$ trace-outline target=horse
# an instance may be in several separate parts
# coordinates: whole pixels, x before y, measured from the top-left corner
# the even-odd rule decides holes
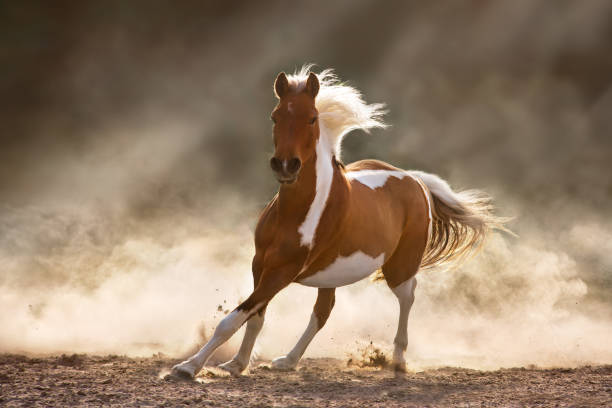
[[[405,353],[408,343],[408,321],[417,282],[415,275],[421,269],[458,261],[479,248],[490,231],[504,228],[505,219],[494,215],[490,196],[476,190],[454,192],[448,183],[436,175],[418,171],[407,171],[377,160],[362,160],[344,166],[340,157],[342,139],[351,131],[387,127],[382,118],[385,113],[384,104],[367,104],[358,90],[339,81],[333,70],[327,69],[315,74],[308,65],[291,75],[279,73],[273,87],[278,103],[272,112],[274,151],[270,166],[279,184],[278,192],[261,213],[254,235],[255,253],[252,263],[253,292],[218,324],[212,337],[196,354],[172,368],[172,375],[192,379],[203,367],[213,352],[246,323],[246,328],[241,346],[233,358],[218,367],[237,377],[247,368],[255,341],[263,325],[267,305],[278,292],[293,282],[316,288],[318,293],[309,322],[298,342],[289,353],[272,361],[271,369],[294,370],[310,342],[326,322],[334,306],[336,288],[354,283],[379,271],[399,303],[399,319],[395,336],[392,365],[395,370],[405,371]]]

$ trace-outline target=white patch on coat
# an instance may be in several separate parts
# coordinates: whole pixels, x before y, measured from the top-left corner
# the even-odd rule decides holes
[[[421,172],[415,171],[385,170],[361,170],[357,171],[349,172],[345,174],[348,179],[357,181],[373,190],[381,187],[385,185],[389,177],[393,177],[401,179],[408,175],[417,182],[421,188],[426,199],[428,208],[428,223],[429,235],[431,234],[432,222],[432,208],[429,190],[426,186],[426,182],[421,179],[424,177],[435,180],[444,187],[444,185],[449,186],[436,176]],[[444,191],[447,196],[449,191],[453,192],[448,188]]]
[[[384,262],[384,252],[375,258],[371,257],[361,251],[357,251],[346,257],[339,256],[328,266],[312,275],[298,281],[302,285],[321,288],[334,288],[354,283],[370,275],[382,266]]]
[[[403,171],[383,170],[360,170],[358,171],[348,172],[344,175],[350,180],[355,180],[373,190],[377,188],[381,187],[385,185],[389,177],[394,177],[398,179],[401,179],[407,175],[407,173]]]
[[[320,126],[320,135],[316,147],[316,193],[304,221],[297,230],[301,236],[300,244],[312,248],[314,241],[316,230],[319,223],[329,196],[333,179],[332,153],[327,139],[327,135],[324,128]]]

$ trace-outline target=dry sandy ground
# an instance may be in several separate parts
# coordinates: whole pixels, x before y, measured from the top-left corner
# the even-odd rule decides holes
[[[31,358],[15,355],[0,355],[0,406],[146,406],[287,407],[417,407],[430,406],[475,407],[502,406],[506,407],[545,406],[612,407],[612,366],[588,366],[576,369],[529,369],[519,368],[494,371],[483,371],[455,368],[447,368],[397,375],[387,370],[349,366],[345,361],[329,359],[306,359],[296,372],[277,372],[261,365],[240,378],[227,377],[214,371],[201,373],[197,380],[190,382],[164,379],[163,374],[176,360],[160,357],[137,359],[114,356],[101,357],[80,355],[39,358]]]

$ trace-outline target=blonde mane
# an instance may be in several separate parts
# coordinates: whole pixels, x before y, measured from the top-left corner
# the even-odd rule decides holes
[[[326,69],[317,74],[320,86],[318,94],[315,101],[316,107],[319,112],[319,120],[321,131],[326,133],[329,140],[330,148],[335,156],[340,160],[341,144],[344,136],[353,130],[360,129],[368,133],[370,128],[383,128],[387,127],[382,118],[386,112],[384,104],[368,104],[364,101],[360,92],[356,89],[340,82],[332,69]],[[304,89],[308,76],[313,65],[309,64],[304,66],[293,74],[286,76],[291,87],[297,90]]]

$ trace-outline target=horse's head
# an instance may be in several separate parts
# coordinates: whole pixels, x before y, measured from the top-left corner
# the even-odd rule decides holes
[[[318,112],[315,106],[315,99],[319,90],[319,82],[317,76],[311,72],[305,83],[290,82],[284,72],[280,73],[276,79],[274,87],[279,102],[271,114],[271,118],[274,123],[273,134],[275,149],[274,156],[270,159],[270,164],[279,182],[290,184],[296,181],[303,165],[313,159],[315,155],[316,142],[319,136]]]

